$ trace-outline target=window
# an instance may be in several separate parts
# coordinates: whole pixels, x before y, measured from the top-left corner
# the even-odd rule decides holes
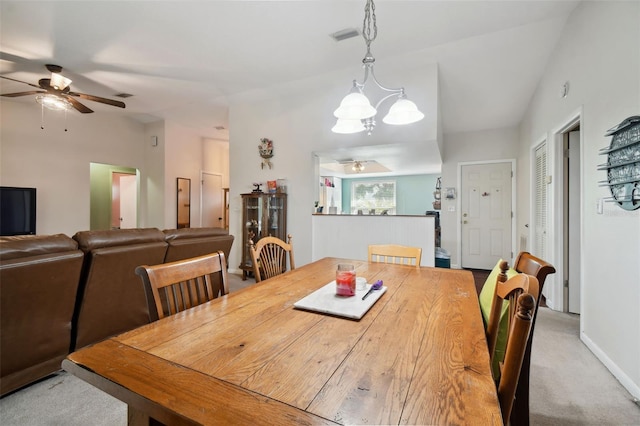
[[[351,195],[351,213],[356,215],[360,209],[363,214],[370,214],[371,210],[375,210],[375,214],[382,214],[386,211],[387,214],[393,215],[396,211],[396,181],[360,181],[352,182]]]

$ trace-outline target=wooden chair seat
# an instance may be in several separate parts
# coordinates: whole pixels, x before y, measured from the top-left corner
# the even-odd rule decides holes
[[[383,245],[368,245],[368,258],[369,262],[375,262],[399,264],[414,266],[419,269],[421,261],[422,249],[417,247],[413,247],[390,244]]]
[[[216,253],[152,266],[144,265],[137,267],[135,271],[142,279],[152,321],[188,309],[229,293],[225,256],[221,250]]]
[[[292,237],[289,233],[287,243],[276,237],[262,237],[255,245],[251,239],[250,246],[250,250],[256,283],[268,279],[286,272],[287,268],[287,254],[289,258],[290,270],[294,270],[295,266],[292,243]]]

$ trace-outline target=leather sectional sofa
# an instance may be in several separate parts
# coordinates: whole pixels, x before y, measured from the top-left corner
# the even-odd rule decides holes
[[[234,238],[228,231],[217,228],[187,228],[161,231],[155,228],[97,231],[80,231],[71,238],[65,235],[0,237],[0,369],[0,395],[4,395],[59,370],[61,361],[72,351],[150,322],[150,318],[142,281],[135,273],[135,267],[144,264],[155,264],[183,259],[222,250],[228,258]]]

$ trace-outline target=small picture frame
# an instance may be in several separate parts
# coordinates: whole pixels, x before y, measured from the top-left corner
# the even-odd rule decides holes
[[[445,198],[451,200],[455,199],[456,197],[456,193],[455,188],[451,187],[447,187],[445,190]]]

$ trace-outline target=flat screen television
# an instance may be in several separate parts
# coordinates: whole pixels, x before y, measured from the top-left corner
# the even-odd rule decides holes
[[[6,236],[36,234],[36,188],[28,188],[10,187],[0,186],[0,236]]]

